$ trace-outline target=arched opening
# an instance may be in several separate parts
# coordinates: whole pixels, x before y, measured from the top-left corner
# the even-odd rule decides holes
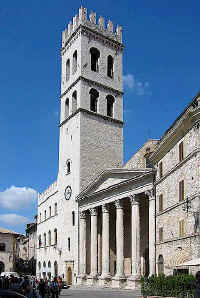
[[[47,243],[46,242],[46,233],[44,233],[44,246],[45,248]]]
[[[73,75],[77,70],[77,50],[76,50],[73,55]]]
[[[67,98],[65,102],[65,118],[68,118],[69,116],[69,99]]]
[[[48,234],[48,244],[50,247],[51,243],[51,231],[49,231]]]
[[[95,48],[91,48],[90,50],[91,58],[91,70],[97,72],[99,71],[99,65],[98,61],[100,56],[100,54],[99,50]]]
[[[56,260],[54,263],[54,277],[57,277],[58,275],[58,265]]]
[[[99,94],[97,90],[92,88],[89,93],[90,93],[90,110],[94,112],[97,112],[97,105]]]
[[[72,272],[71,267],[68,267],[67,272],[67,285],[72,285]]]
[[[112,117],[113,117],[113,113],[114,109],[113,106],[114,108],[114,97],[110,95],[109,95],[106,97],[107,101],[107,116]]]
[[[57,229],[55,229],[54,232],[54,244],[57,245]]]
[[[158,274],[164,274],[164,259],[162,255],[159,255],[158,260]]]
[[[5,252],[6,251],[6,247],[5,243],[0,243],[0,252]]]
[[[40,270],[41,272],[41,262],[39,260],[38,265],[38,270],[40,273],[41,274]]]
[[[42,246],[41,235],[39,235],[38,240],[38,247],[40,248]]]
[[[68,251],[70,251],[71,247],[70,236],[68,239]]]
[[[49,217],[51,217],[51,206],[49,206]]]
[[[43,278],[47,277],[46,276],[46,262],[44,260],[43,265],[43,270],[42,275],[43,273]]]
[[[77,109],[77,91],[74,91],[72,95],[72,113],[74,113]]]
[[[4,263],[0,261],[0,274],[5,271],[5,267]]]
[[[48,265],[48,273],[47,274],[49,279],[51,279],[51,262],[49,260]]]
[[[70,60],[68,59],[66,63],[66,81],[68,81],[70,77]]]
[[[113,57],[109,55],[107,59],[107,76],[111,78],[113,78]]]
[[[71,171],[71,161],[69,160],[67,160],[66,165],[66,171],[68,175]]]

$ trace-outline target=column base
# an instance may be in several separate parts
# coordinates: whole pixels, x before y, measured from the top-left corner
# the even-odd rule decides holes
[[[137,275],[134,275],[130,276],[127,280],[126,290],[127,289],[140,289],[141,287],[141,283],[140,279],[141,281],[141,276]]]
[[[126,277],[123,275],[119,276],[121,275],[115,275],[112,279],[112,287],[115,288],[125,288],[126,282]]]
[[[86,278],[87,278],[85,274],[81,274],[77,276],[77,285],[84,285],[86,282]]]
[[[98,280],[97,275],[98,274],[91,274],[87,276],[87,285],[89,286],[93,286],[97,284],[97,278]]]
[[[102,287],[110,287],[111,285],[111,278],[112,278],[110,274],[102,274],[99,278],[99,286]]]

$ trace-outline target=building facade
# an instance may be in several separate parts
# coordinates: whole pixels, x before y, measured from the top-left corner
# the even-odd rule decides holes
[[[16,240],[17,238],[20,234],[14,232],[3,228],[0,228],[0,273],[3,272],[11,272],[15,271],[15,265],[17,249],[16,246]]]
[[[106,28],[102,16],[96,22],[96,14],[92,13],[87,18],[87,10],[81,6],[78,15],[68,25],[62,36],[61,59],[62,57],[60,132],[59,157],[59,170],[57,180],[43,193],[38,195],[37,264],[37,276],[51,276],[61,275],[69,284],[73,283],[131,289],[139,286],[140,277],[160,273],[171,274],[179,271],[188,272],[188,261],[198,266],[199,250],[199,213],[200,209],[199,176],[200,151],[199,130],[199,94],[195,97],[160,140],[148,140],[133,157],[123,166],[123,117],[122,56],[123,48],[121,27],[117,25],[116,32],[113,31],[113,23],[109,21]],[[199,266],[194,267],[193,273]]]

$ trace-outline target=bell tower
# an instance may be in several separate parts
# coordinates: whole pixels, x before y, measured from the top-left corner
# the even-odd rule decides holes
[[[66,175],[69,168],[72,175],[73,193],[77,195],[93,179],[106,168],[120,167],[123,159],[123,114],[122,59],[123,44],[122,43],[122,29],[118,24],[114,33],[113,23],[109,20],[106,27],[103,16],[96,21],[96,13],[92,12],[87,18],[87,9],[82,7],[79,10],[79,15],[75,15],[62,34],[62,41],[61,56],[62,62],[61,87],[60,140],[59,163],[59,177],[62,181],[62,184],[66,184]]]

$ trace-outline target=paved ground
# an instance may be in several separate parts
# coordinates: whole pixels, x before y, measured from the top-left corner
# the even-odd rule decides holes
[[[139,291],[122,290],[112,289],[103,288],[105,289],[98,288],[80,287],[71,287],[68,289],[63,289],[61,293],[60,298],[70,297],[77,298],[83,297],[84,298],[88,297],[89,298],[105,298],[103,297],[129,298],[127,297],[137,298],[141,295]]]

